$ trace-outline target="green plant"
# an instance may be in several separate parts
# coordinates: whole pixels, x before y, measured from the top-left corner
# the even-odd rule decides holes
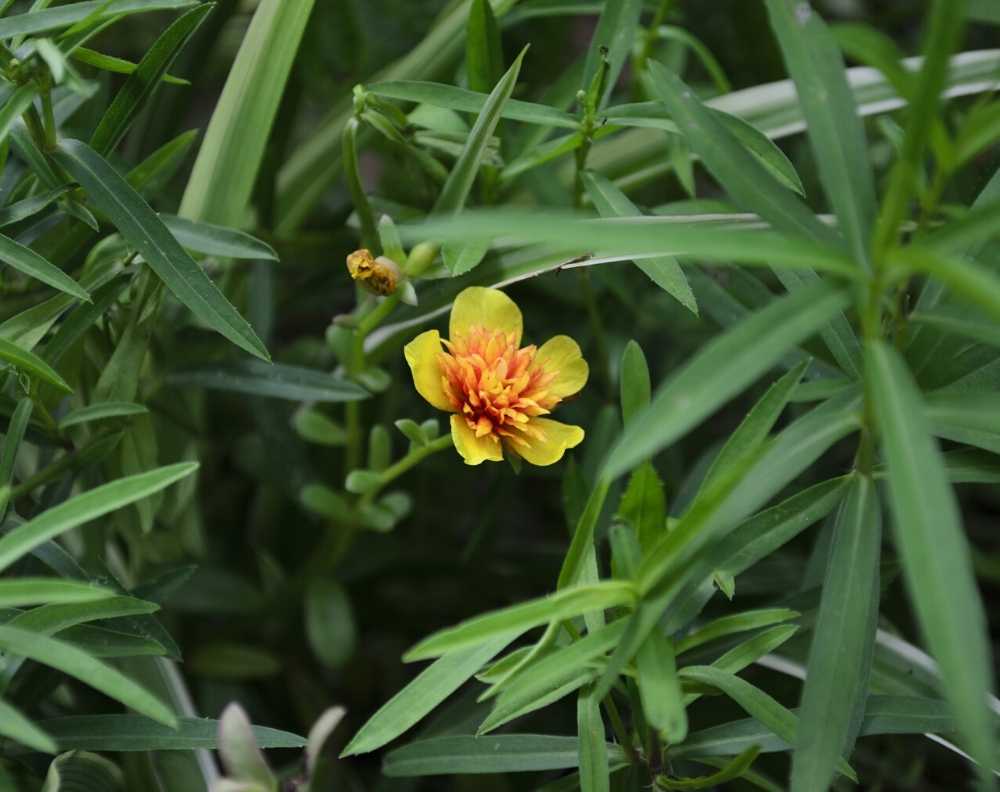
[[[968,778],[993,789],[997,752],[987,583],[999,579],[992,535],[1000,476],[1000,276],[996,273],[1000,51],[977,48],[997,32],[990,3],[931,0],[925,13],[856,7],[846,23],[833,3],[774,0],[703,5],[672,0],[342,0],[0,1],[0,424],[0,789],[249,792],[342,789],[634,790],[892,788],[953,789]],[[409,680],[397,658],[430,663]]]

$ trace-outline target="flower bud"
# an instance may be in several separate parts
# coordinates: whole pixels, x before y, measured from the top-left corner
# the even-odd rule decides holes
[[[373,257],[370,251],[366,249],[360,249],[347,256],[346,263],[348,271],[352,278],[367,290],[381,296],[386,296],[395,292],[401,280],[401,274],[399,266],[391,259],[385,256]]]

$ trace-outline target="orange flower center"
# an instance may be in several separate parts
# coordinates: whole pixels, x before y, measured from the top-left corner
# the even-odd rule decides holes
[[[491,434],[521,442],[525,441],[524,434],[534,435],[539,431],[529,426],[529,418],[549,413],[561,399],[545,392],[555,375],[534,364],[537,348],[533,345],[518,349],[515,335],[474,325],[461,337],[443,342],[449,351],[439,354],[443,389],[456,411],[463,416],[478,438]]]

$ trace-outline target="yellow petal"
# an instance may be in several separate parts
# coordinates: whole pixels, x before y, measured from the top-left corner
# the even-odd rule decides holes
[[[455,409],[446,395],[442,383],[442,373],[438,360],[442,350],[440,336],[438,330],[429,330],[417,336],[404,347],[405,358],[410,367],[416,389],[421,396],[437,409],[451,411]]]
[[[502,461],[503,457],[501,445],[497,437],[493,434],[477,437],[475,431],[469,427],[465,419],[458,415],[451,415],[451,428],[453,441],[456,449],[468,465],[478,465],[484,461]]]
[[[528,462],[538,466],[550,465],[560,460],[566,450],[577,446],[584,438],[584,430],[580,427],[566,424],[546,418],[535,417],[530,419],[529,426],[540,433],[541,437],[527,435],[524,439],[528,442],[511,444],[511,448]]]
[[[561,399],[573,395],[583,388],[587,381],[589,373],[589,366],[582,356],[580,348],[576,341],[564,334],[552,338],[539,348],[534,359],[534,364],[541,367],[548,373],[555,375],[554,379],[543,387],[547,394]]]
[[[516,304],[500,290],[481,287],[469,287],[462,291],[455,300],[451,311],[449,331],[450,339],[454,340],[464,335],[471,326],[482,326],[490,330],[515,333],[514,345],[519,346],[522,333],[522,315]]]

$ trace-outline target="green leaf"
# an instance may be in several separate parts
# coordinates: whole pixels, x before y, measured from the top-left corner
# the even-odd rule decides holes
[[[301,40],[314,5],[314,0],[290,3],[283,0],[263,0],[257,6],[211,119],[182,200],[179,215],[187,219],[230,227],[242,227],[246,220],[246,212],[261,166],[270,134]]]
[[[101,70],[119,74],[130,75],[135,72],[138,65],[125,59],[113,56],[80,46],[73,49],[69,56],[76,60]],[[168,74],[164,74],[161,78],[162,82],[173,85],[182,86],[189,86],[191,81]]]
[[[0,697],[0,735],[14,740],[30,748],[44,753],[55,754],[58,750],[56,743],[49,735],[6,701]]]
[[[665,532],[667,512],[663,484],[651,462],[645,462],[632,473],[618,509],[618,517],[627,523],[635,533],[641,547],[648,548]]]
[[[102,156],[107,156],[117,147],[179,54],[207,16],[214,9],[214,4],[209,3],[196,6],[173,22],[146,51],[138,65],[130,75],[104,114],[90,140],[91,147]]]
[[[80,184],[98,209],[108,217],[130,244],[139,251],[148,264],[174,295],[200,319],[241,348],[265,360],[270,359],[266,348],[251,327],[217,287],[183,249],[149,205],[102,157],[82,142],[64,139],[54,156]]]
[[[178,216],[161,214],[160,218],[182,247],[200,253],[225,258],[278,261],[278,255],[270,245],[243,232],[206,223],[195,222]]]
[[[767,694],[739,677],[711,666],[687,666],[679,672],[682,678],[693,681],[716,688],[730,698],[754,718],[787,743],[794,744],[799,726],[796,715]],[[856,775],[843,759],[838,759],[836,771],[856,781]]]
[[[346,442],[346,432],[343,426],[335,422],[315,408],[303,408],[296,411],[292,419],[293,427],[298,435],[309,442],[329,446],[343,446]]]
[[[920,394],[898,354],[880,341],[867,346],[866,362],[887,467],[895,540],[903,562],[903,570],[922,631],[941,670],[942,687],[951,705],[966,748],[987,776],[995,755],[992,721],[985,699],[992,688],[991,662],[984,614],[957,505],[939,449],[931,437]]]
[[[948,76],[949,58],[961,39],[963,21],[964,1],[934,0],[929,11],[923,61],[919,73],[914,80],[915,89],[909,99],[906,128],[901,151],[889,174],[888,183],[875,226],[874,249],[877,256],[881,256],[895,242],[900,225],[909,212],[910,202],[918,183],[918,174],[922,172],[925,149],[930,141],[932,128],[940,117],[937,111]]]
[[[41,725],[54,737],[63,750],[88,750],[108,752],[160,751],[214,749],[218,746],[218,720],[197,718],[178,718],[176,728],[170,728],[138,715],[85,715],[62,717],[41,721]],[[259,748],[302,748],[306,743],[305,739],[292,733],[254,725],[253,734]]]
[[[49,9],[38,10],[6,18],[0,20],[0,38],[4,39],[56,30],[69,27],[84,20],[96,21],[108,18],[122,18],[131,14],[156,11],[183,10],[196,4],[199,0],[89,0]]]
[[[639,28],[640,17],[643,5],[642,0],[618,0],[604,4],[588,50],[581,82],[582,90],[587,91],[599,69],[601,60],[606,58],[608,63],[603,95],[596,97],[598,107],[605,105],[615,87],[630,53]]]
[[[0,360],[5,362],[22,371],[29,376],[49,384],[66,393],[71,393],[72,389],[62,377],[42,359],[19,346],[5,339],[0,338]]]
[[[682,743],[687,735],[688,724],[683,695],[677,669],[675,650],[672,640],[657,629],[653,629],[635,656],[640,697],[643,712],[649,725],[657,730],[667,744]]]
[[[926,400],[925,414],[931,425],[931,431],[936,436],[960,442],[1000,454],[1000,402],[994,393],[967,393],[946,391],[929,395]]]
[[[272,773],[260,749],[254,741],[252,728],[248,715],[238,703],[230,703],[223,712],[219,724],[219,742],[218,751],[228,778],[238,782],[246,782],[259,790],[274,790],[277,786],[277,780]]]
[[[0,646],[4,651],[14,653],[61,671],[75,678],[144,715],[171,727],[176,726],[176,719],[169,707],[120,672],[67,642],[6,625],[0,625]]]
[[[19,448],[22,442],[30,420],[34,403],[30,397],[24,397],[18,401],[10,420],[3,442],[2,451],[0,455],[0,487],[7,486],[12,483],[14,466]]]
[[[65,415],[58,423],[61,432],[69,427],[86,423],[114,418],[143,414],[148,414],[148,410],[144,405],[128,402],[115,402],[101,402],[85,406],[72,411]]]
[[[760,752],[758,746],[752,746],[727,763],[717,772],[707,776],[691,778],[670,778],[663,776],[658,777],[656,784],[658,788],[669,790],[690,790],[713,789],[724,783],[741,778],[751,766]]]
[[[576,737],[520,734],[505,734],[485,737],[461,736],[438,737],[415,742],[390,752],[385,758],[382,769],[385,775],[391,777],[543,771],[578,767],[580,743]],[[624,762],[623,751],[616,745],[607,745],[610,766],[621,766]]]
[[[0,538],[0,572],[43,543],[73,528],[160,491],[197,470],[197,463],[178,463],[102,485],[70,499],[48,510],[19,526]]]
[[[357,631],[351,602],[343,587],[333,580],[317,579],[307,587],[305,599],[305,626],[310,648],[325,667],[335,669],[342,667],[353,656],[357,643]]]
[[[799,614],[795,611],[785,608],[764,608],[720,617],[690,632],[677,642],[676,651],[678,655],[710,642],[736,633],[759,629],[797,618]]]
[[[644,353],[638,343],[633,338],[626,345],[622,354],[620,384],[620,395],[623,423],[628,424],[634,416],[638,414],[649,405],[651,397],[651,385],[649,369]]]
[[[281,364],[270,364],[249,360],[237,364],[221,365],[171,373],[166,380],[172,384],[198,387],[294,401],[343,402],[357,401],[368,398],[371,394],[355,382],[318,370]]]
[[[951,289],[954,293],[970,303],[977,304],[992,316],[995,321],[1000,321],[1000,278],[988,269],[971,261],[955,256],[945,256],[915,245],[907,247],[905,253],[901,251],[892,257],[892,261],[906,264],[916,270],[925,272]]]
[[[698,311],[697,303],[686,278],[676,259],[672,257],[667,256],[648,259],[639,259],[634,262],[651,280],[696,315]],[[642,215],[637,207],[610,180],[599,174],[587,170],[583,175],[583,183],[595,206],[602,217],[636,217]]]
[[[821,18],[809,5],[793,0],[767,0],[771,23],[782,50],[787,68],[796,85],[797,95],[809,128],[809,138],[822,182],[855,259],[870,268],[870,241],[876,206],[874,183],[868,162],[867,145],[853,95],[846,78],[844,62],[835,39]]]
[[[615,478],[680,437],[775,364],[790,349],[814,333],[847,305],[847,296],[826,286],[816,286],[776,300],[706,344],[689,362],[666,383],[658,388],[651,404],[627,427],[604,463],[603,476]]]
[[[487,641],[476,647],[447,654],[431,664],[377,711],[357,732],[342,753],[342,757],[371,752],[393,740],[414,725],[460,687],[515,638],[514,634],[507,634]]]
[[[548,622],[565,620],[589,612],[632,603],[635,598],[635,591],[631,583],[619,581],[604,581],[597,583],[565,588],[554,594],[531,600],[475,617],[450,628],[438,632],[418,643],[403,656],[406,662],[439,656],[463,648],[474,646],[500,635],[509,635],[515,637],[532,628]]]
[[[488,144],[500,119],[503,106],[512,95],[526,50],[526,48],[517,57],[510,68],[492,90],[470,133],[461,154],[452,169],[434,205],[434,213],[450,214],[460,211],[464,206],[473,185]]]
[[[610,792],[610,781],[608,747],[606,740],[604,724],[601,716],[600,701],[593,696],[592,691],[582,691],[578,697],[577,708],[577,724],[579,744],[579,775],[581,792]]]
[[[44,192],[38,195],[25,198],[0,209],[0,228],[20,222],[41,212],[68,191],[70,187],[63,187]]]
[[[850,755],[863,717],[867,697],[878,617],[880,552],[881,548],[881,511],[875,486],[871,479],[858,475],[853,478],[833,526],[833,534],[802,696],[798,740],[792,763],[791,787],[794,792],[806,792],[827,787],[833,779],[837,759],[843,754]]]
[[[37,88],[30,83],[19,87],[12,93],[0,109],[0,143],[5,142],[14,125],[31,106],[38,94]],[[0,26],[6,20],[0,19]]]
[[[700,492],[707,491],[711,484],[730,472],[734,466],[738,465],[764,443],[800,382],[809,364],[804,362],[792,369],[771,385],[762,397],[757,401],[737,428],[729,437],[712,462],[699,489]]]
[[[121,792],[124,788],[124,778],[118,766],[97,754],[72,752],[63,754],[56,758],[49,766],[44,786],[40,792]]]
[[[381,97],[424,104],[465,112],[480,114],[489,100],[489,94],[476,92],[445,84],[419,81],[398,80],[379,82],[364,86],[367,91]],[[573,116],[550,106],[511,99],[502,105],[500,118],[551,127],[578,129],[579,121]]]
[[[469,7],[468,25],[466,41],[466,70],[469,87],[474,91],[485,93],[490,92],[500,79],[504,71],[502,45],[499,27],[489,0],[473,0]]]
[[[649,67],[655,90],[691,147],[739,205],[758,214],[777,228],[804,238],[834,245],[839,244],[838,235],[819,221],[803,202],[777,182],[765,168],[743,148],[737,140],[696,97],[690,88],[661,64],[650,60]]]
[[[954,724],[945,702],[919,697],[874,695],[869,697],[860,734],[864,736],[883,734],[917,734],[930,732],[947,733],[954,731]],[[714,726],[691,734],[685,744],[671,747],[670,755],[677,758],[700,756],[728,756],[737,754],[753,745],[758,745],[763,752],[788,751],[792,746],[776,736],[765,726],[752,718]]]
[[[731,265],[735,263],[768,267],[782,270],[811,268],[851,279],[860,278],[860,271],[843,252],[822,244],[747,225],[746,215],[737,215],[732,218],[710,215],[705,218],[678,216],[654,216],[639,218],[592,219],[566,213],[497,209],[467,211],[452,219],[435,218],[400,228],[403,235],[418,241],[429,238],[462,241],[502,238],[523,243],[543,243],[577,257],[583,250],[589,254],[579,265],[587,266],[587,258],[615,254],[615,260],[626,260],[645,255],[690,256]],[[566,261],[547,261],[546,271]]]
[[[968,308],[951,305],[943,305],[924,311],[919,310],[911,314],[909,320],[920,325],[925,325],[946,333],[952,333],[966,337],[981,343],[1000,348],[1000,326],[995,322],[969,311]]]
[[[490,732],[514,719],[560,699],[586,684],[597,674],[588,667],[615,646],[623,634],[627,620],[621,619],[613,623],[594,630],[576,641],[522,664],[523,656],[517,656],[516,673],[505,674],[480,698],[487,699],[499,692],[494,708],[478,729],[479,734]]]
[[[30,578],[23,577],[12,580],[0,580],[0,608],[18,608],[31,605],[48,604],[61,604],[89,602],[111,597],[113,592],[88,583],[50,578]]]

